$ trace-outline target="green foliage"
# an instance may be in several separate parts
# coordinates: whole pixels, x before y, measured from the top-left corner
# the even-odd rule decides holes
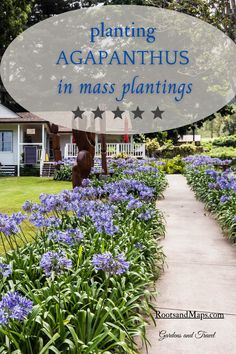
[[[218,148],[213,148],[209,151],[207,153],[209,156],[218,158],[223,159],[227,159],[236,158],[236,148],[230,147],[220,147]]]
[[[234,19],[230,12],[225,13],[229,6],[228,0],[212,0],[208,1],[204,0],[188,0],[190,1],[182,0],[123,0],[112,0],[109,4],[120,4],[145,5],[166,8],[166,9],[175,10],[201,19],[215,26],[226,33],[232,38],[234,39]]]
[[[213,146],[222,147],[232,147],[236,148],[236,135],[232,135],[230,136],[225,136],[217,138],[212,141]]]
[[[28,0],[1,0],[0,5],[0,57],[6,48],[15,37],[23,31],[26,27],[27,21],[28,21],[28,17],[31,11],[31,7],[32,1]]]
[[[236,107],[234,104],[233,109],[233,114],[227,115],[224,120],[224,124],[223,131],[224,132],[227,134],[232,135],[236,134]]]
[[[152,138],[154,139],[147,138],[145,142],[146,149],[149,156],[152,156],[154,152],[158,150],[160,147],[160,145],[157,138]]]
[[[56,181],[72,181],[72,165],[68,165],[66,164],[64,165],[60,165],[60,169],[56,169],[54,172],[53,180],[54,179]]]
[[[198,199],[199,199],[205,203],[206,207],[209,211],[213,212],[216,218],[219,222],[224,232],[228,238],[236,243],[236,193],[232,185],[232,187],[225,188],[225,184],[227,181],[228,186],[235,181],[235,176],[232,171],[227,174],[216,168],[209,166],[201,166],[193,168],[186,169],[186,175],[188,182]],[[225,202],[222,201],[221,197],[228,198]],[[210,173],[205,171],[210,170],[211,175]]]
[[[130,157],[124,152],[123,152],[116,154],[114,157],[114,159],[126,159]]]
[[[192,0],[188,1],[182,0],[175,1],[169,1],[169,9],[175,10],[184,13],[194,16],[203,20],[204,21],[209,23],[226,33],[232,38],[235,39],[234,28],[234,19],[230,12],[226,13],[226,9],[229,7],[228,0],[212,0],[208,1],[202,0]]]
[[[208,141],[202,143],[202,144],[204,151],[204,155],[209,155],[207,156],[223,159],[221,160],[236,158],[236,136],[225,136],[223,137],[218,138]]]
[[[178,155],[171,159],[164,159],[163,161],[165,164],[159,168],[163,171],[168,174],[182,174],[184,170],[185,164],[183,161],[181,156],[179,155]]]
[[[185,157],[191,155],[192,155],[203,152],[203,148],[201,147],[196,146],[193,144],[188,144],[176,145],[166,144],[162,146],[156,153],[157,156],[163,158],[172,158],[178,155],[182,156],[180,157]]]
[[[228,104],[221,109],[216,113],[212,115],[205,120],[205,122],[202,121],[200,122],[202,125],[198,131],[198,132],[202,137],[209,138],[213,139],[215,137],[219,137],[222,135],[231,135],[235,134],[236,130],[236,108],[235,104]]]

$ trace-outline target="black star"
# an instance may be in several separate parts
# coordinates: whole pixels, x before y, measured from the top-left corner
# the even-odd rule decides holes
[[[154,114],[154,118],[153,119],[157,118],[157,117],[161,119],[162,119],[162,114],[166,111],[161,111],[158,106],[157,106],[156,110],[150,111]]]
[[[97,118],[101,118],[102,120],[102,115],[105,111],[100,110],[100,109],[98,106],[97,109],[92,111],[93,114],[94,112],[94,119]]]
[[[80,109],[78,105],[77,110],[71,112],[75,113],[74,114],[74,119],[78,118],[77,117],[81,119],[83,119],[82,116],[85,111],[81,110]]]
[[[114,119],[117,118],[121,118],[122,120],[122,115],[125,111],[120,110],[118,106],[117,105],[117,109],[111,112],[114,114]]]
[[[139,106],[137,106],[137,109],[131,112],[134,114],[134,118],[133,116],[134,120],[136,118],[141,118],[142,120],[142,114],[145,112],[141,110],[140,111]]]

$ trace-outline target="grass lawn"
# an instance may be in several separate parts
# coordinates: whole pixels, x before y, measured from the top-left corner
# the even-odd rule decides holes
[[[12,213],[21,210],[21,207],[26,200],[31,200],[35,202],[39,201],[39,195],[42,193],[48,193],[50,194],[57,193],[65,189],[72,189],[72,182],[54,181],[50,178],[30,177],[0,177],[0,213]]]
[[[4,213],[11,214],[18,211],[23,211],[21,208],[26,200],[30,200],[35,202],[39,202],[39,195],[42,193],[46,193],[50,194],[57,193],[65,189],[72,189],[72,182],[54,181],[50,178],[30,177],[0,177],[0,213]],[[32,231],[32,225],[30,226],[26,221],[22,226],[24,232],[26,236],[29,241],[31,240],[30,234]],[[0,240],[0,256],[3,252],[3,246]],[[7,250],[9,248],[6,244]],[[20,240],[18,244],[21,244]]]

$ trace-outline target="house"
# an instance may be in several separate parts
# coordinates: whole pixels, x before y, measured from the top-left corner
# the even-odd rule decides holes
[[[40,175],[49,175],[53,169],[54,155],[52,145],[53,125],[49,122],[29,112],[16,113],[1,105],[0,106],[0,172],[11,175],[20,175],[21,168],[28,166],[33,166],[40,169]],[[133,143],[133,136],[128,137],[128,141],[124,143],[124,137],[121,135],[107,135],[107,156],[111,157],[120,153],[124,153],[128,155],[142,158],[145,157],[145,144],[139,144]],[[73,142],[72,131],[64,127],[59,126],[58,134],[60,138],[60,146],[62,158],[76,158],[78,151],[77,146]],[[100,136],[96,134],[96,142],[95,153],[97,157],[101,157],[101,151]]]

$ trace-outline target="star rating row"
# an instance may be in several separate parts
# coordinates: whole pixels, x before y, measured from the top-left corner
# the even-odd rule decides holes
[[[134,119],[138,118],[143,119],[143,114],[145,111],[140,109],[138,105],[136,109],[136,110],[131,111],[133,114],[133,119]],[[105,111],[100,109],[98,106],[95,110],[90,111],[94,114],[94,119],[98,118],[103,119],[103,117],[102,116]],[[118,118],[123,119],[123,117],[122,116],[125,111],[120,109],[117,105],[117,107],[116,110],[110,112],[112,112],[114,116],[114,119]],[[79,107],[79,105],[75,111],[72,111],[74,115],[74,119],[78,118],[83,119],[83,115],[85,112],[85,111],[80,109]],[[162,115],[164,112],[165,111],[161,110],[160,109],[157,105],[156,109],[151,111],[154,114],[153,119],[159,118],[162,119]]]

